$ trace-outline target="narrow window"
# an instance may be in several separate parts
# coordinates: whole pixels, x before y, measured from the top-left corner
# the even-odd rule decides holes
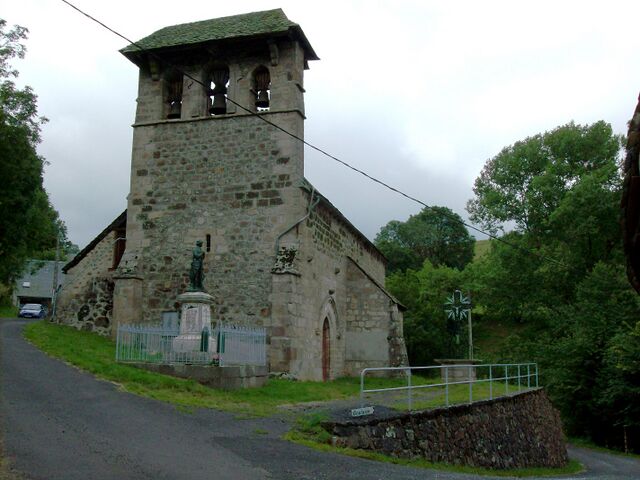
[[[181,117],[183,82],[182,76],[176,73],[174,73],[167,78],[167,94],[166,99],[168,106],[168,111],[167,118],[172,119],[176,119]]]
[[[216,115],[225,114],[227,111],[227,90],[229,83],[229,71],[227,67],[216,67],[211,71],[210,86],[210,102],[209,113],[212,115]]]
[[[268,69],[263,66],[259,66],[254,72],[253,78],[254,82],[254,89],[253,91],[256,97],[255,104],[257,111],[268,111],[270,104],[270,74]]]
[[[206,252],[210,252],[211,248],[211,236],[212,235],[208,234],[206,236]]]

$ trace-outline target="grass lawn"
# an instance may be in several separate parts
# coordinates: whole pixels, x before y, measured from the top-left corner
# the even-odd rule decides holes
[[[476,260],[488,253],[491,247],[491,239],[487,239],[483,240],[476,240],[474,247],[474,260]]]
[[[10,318],[17,317],[18,313],[18,308],[14,306],[10,305],[0,305],[0,318]]]
[[[144,370],[115,361],[115,342],[92,333],[79,331],[73,328],[41,321],[26,325],[24,336],[32,343],[50,355],[68,362],[101,378],[118,384],[126,391],[174,404],[183,408],[213,408],[249,415],[268,415],[276,412],[278,406],[297,403],[341,399],[357,396],[359,392],[359,378],[344,378],[328,382],[295,381],[280,379],[270,379],[266,387],[228,391],[209,388],[194,381],[176,378]],[[367,380],[367,388],[396,386],[403,380],[371,378]]]
[[[148,371],[115,361],[115,343],[109,339],[89,332],[79,331],[71,327],[40,321],[26,325],[24,336],[31,342],[53,357],[59,358],[101,378],[118,384],[126,391],[174,404],[182,408],[214,408],[243,414],[260,415],[274,414],[281,405],[355,398],[359,395],[359,378],[343,378],[328,382],[296,381],[281,379],[270,379],[265,387],[227,391],[206,387],[194,381],[177,378]],[[445,406],[445,392],[443,387],[416,389],[413,400],[413,410]],[[386,404],[399,410],[407,410],[406,391],[402,390],[383,398],[374,393],[368,397],[368,402]],[[385,378],[367,377],[364,385],[368,389],[406,386],[406,378]],[[469,386],[463,384],[449,386],[449,404],[466,403],[469,399]],[[473,385],[473,400],[489,398],[490,394],[488,382]],[[412,385],[439,384],[440,378],[428,378],[412,375]],[[505,390],[504,383],[493,382],[493,396],[503,394]],[[514,392],[517,386],[511,385],[509,390]]]

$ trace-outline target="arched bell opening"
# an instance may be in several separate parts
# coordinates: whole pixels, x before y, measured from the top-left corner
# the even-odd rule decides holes
[[[167,110],[166,118],[171,119],[177,119],[181,118],[183,86],[183,75],[175,71],[170,71],[166,78],[165,98],[166,112]]]
[[[209,106],[208,111],[210,115],[219,115],[227,113],[227,95],[230,77],[228,66],[218,66],[212,68],[210,72],[208,81],[209,87]]]
[[[252,90],[255,96],[255,106],[257,111],[268,111],[270,107],[270,98],[271,94],[270,89],[270,74],[268,69],[264,66],[260,66],[253,72],[253,88]]]

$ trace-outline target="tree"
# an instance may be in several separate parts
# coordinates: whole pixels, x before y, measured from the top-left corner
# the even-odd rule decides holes
[[[445,266],[461,270],[473,259],[475,240],[466,229],[460,216],[445,207],[430,207],[423,209],[420,213],[413,215],[405,222],[391,221],[381,229],[375,239],[375,244],[390,261],[387,268],[388,272],[403,271],[409,268],[416,270],[420,269],[424,261],[428,260],[435,266]]]
[[[17,88],[13,80],[19,72],[11,67],[11,60],[23,58],[26,51],[22,43],[27,37],[27,29],[17,25],[7,31],[6,21],[0,19],[0,159],[0,177],[3,182],[3,193],[0,199],[0,282],[9,286],[20,273],[27,258],[45,256],[55,248],[57,235],[62,234],[63,245],[67,243],[65,227],[49,200],[48,194],[43,187],[43,171],[44,159],[37,154],[36,147],[40,140],[41,125],[47,120],[37,114],[37,98],[31,87]]]
[[[503,149],[499,154],[488,161],[474,184],[475,198],[468,202],[467,208],[472,220],[481,224],[487,229],[496,231],[510,221],[517,231],[542,235],[548,231],[550,214],[555,211],[566,194],[587,175],[595,174],[603,168],[610,174],[615,172],[611,165],[615,166],[621,147],[621,137],[613,134],[609,124],[600,121],[591,125],[583,126],[570,123],[550,131],[527,138]]]
[[[561,413],[568,433],[590,437],[599,444],[640,449],[639,395],[640,351],[638,347],[640,300],[625,280],[620,228],[618,224],[621,183],[619,168],[620,137],[613,135],[609,124],[599,122],[582,127],[572,123],[515,143],[487,162],[474,187],[476,197],[467,204],[472,218],[497,231],[510,221],[514,229],[501,238],[508,243],[493,241],[491,251],[463,273],[470,277],[476,303],[483,311],[483,321],[518,321],[524,324],[505,346],[500,356],[503,361],[538,361],[543,383]]]
[[[462,272],[457,269],[445,267],[434,267],[427,259],[420,270],[416,271],[409,269],[404,272],[397,272],[389,276],[386,281],[387,288],[408,308],[404,315],[404,333],[410,365],[432,365],[435,358],[450,358],[452,354],[451,336],[447,330],[444,308],[444,303],[448,296],[456,289],[464,289],[465,283],[465,278]]]

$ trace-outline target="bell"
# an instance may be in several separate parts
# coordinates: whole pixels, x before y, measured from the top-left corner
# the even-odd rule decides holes
[[[171,103],[169,113],[167,117],[169,119],[173,119],[180,118],[181,116],[181,103],[176,101],[175,101]]]
[[[224,94],[214,94],[212,103],[209,109],[210,114],[214,115],[225,114],[226,112],[226,98]]]
[[[257,95],[255,104],[257,108],[269,108],[269,96],[268,91],[264,90],[260,90]]]

